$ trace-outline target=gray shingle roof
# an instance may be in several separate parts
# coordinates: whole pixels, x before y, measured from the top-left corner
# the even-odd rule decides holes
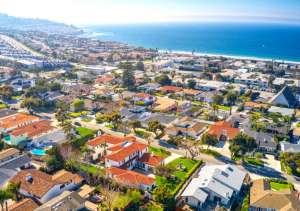
[[[161,85],[157,83],[149,83],[139,86],[139,88],[150,89],[156,89],[160,87],[161,87]]]
[[[300,145],[298,144],[292,144],[288,142],[284,141],[282,141],[281,143],[280,141],[281,150],[284,152],[291,152],[295,153],[300,152]]]
[[[263,133],[257,132],[247,129],[245,129],[244,132],[244,134],[246,134],[255,138],[256,142],[257,143],[259,147],[267,147],[276,148],[277,145],[275,141],[274,142],[274,138],[269,135]]]
[[[14,115],[18,113],[17,111],[12,110],[4,108],[0,109],[0,118],[4,118],[5,117]]]
[[[168,124],[172,122],[177,119],[178,119],[178,116],[172,115],[168,115],[159,113],[155,113],[147,117],[142,120],[141,121],[142,124],[148,125],[148,122],[155,120],[159,120],[158,121],[163,124]]]
[[[62,131],[59,129],[54,131],[53,131],[45,134],[41,136],[39,136],[33,139],[32,140],[33,143],[38,143],[45,140],[51,140],[53,142],[60,144],[66,141],[66,134]]]
[[[0,163],[0,168],[3,169],[9,169],[13,170],[22,166],[28,163],[34,161],[27,155],[22,155],[18,157],[13,159],[9,160],[8,161],[1,164]]]
[[[279,113],[283,115],[281,116],[289,115],[287,116],[292,116],[294,112],[294,109],[288,108],[284,108],[273,106],[271,106],[268,110],[269,113]]]

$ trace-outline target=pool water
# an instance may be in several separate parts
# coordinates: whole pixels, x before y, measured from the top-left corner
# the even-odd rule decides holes
[[[37,150],[32,150],[31,152],[36,155],[45,155],[45,151],[43,150],[39,150],[35,149]]]
[[[5,140],[7,144],[11,144],[10,136],[8,136],[3,139]]]

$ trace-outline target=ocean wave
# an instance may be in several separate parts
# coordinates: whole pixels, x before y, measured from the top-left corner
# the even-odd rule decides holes
[[[106,32],[100,33],[94,32],[90,35],[88,35],[88,37],[92,37],[103,36],[114,36],[114,34],[110,32]]]

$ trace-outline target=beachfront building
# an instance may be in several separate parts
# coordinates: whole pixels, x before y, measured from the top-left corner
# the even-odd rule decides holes
[[[161,60],[157,61],[151,62],[144,63],[144,64],[146,71],[148,71],[152,70],[157,71],[162,70],[160,69],[168,67],[173,68],[174,66],[174,60]]]
[[[236,77],[234,80],[235,83],[239,83],[256,86],[268,87],[268,79],[269,75],[267,74],[263,74],[259,72],[251,72],[249,73],[244,73]]]

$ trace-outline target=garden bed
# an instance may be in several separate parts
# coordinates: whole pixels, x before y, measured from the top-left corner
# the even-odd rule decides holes
[[[136,130],[135,132],[133,131],[131,132],[139,136],[143,137],[144,134],[146,134],[150,136],[152,134],[148,132],[143,130]]]
[[[92,120],[88,118],[80,120],[86,122],[91,122]]]

